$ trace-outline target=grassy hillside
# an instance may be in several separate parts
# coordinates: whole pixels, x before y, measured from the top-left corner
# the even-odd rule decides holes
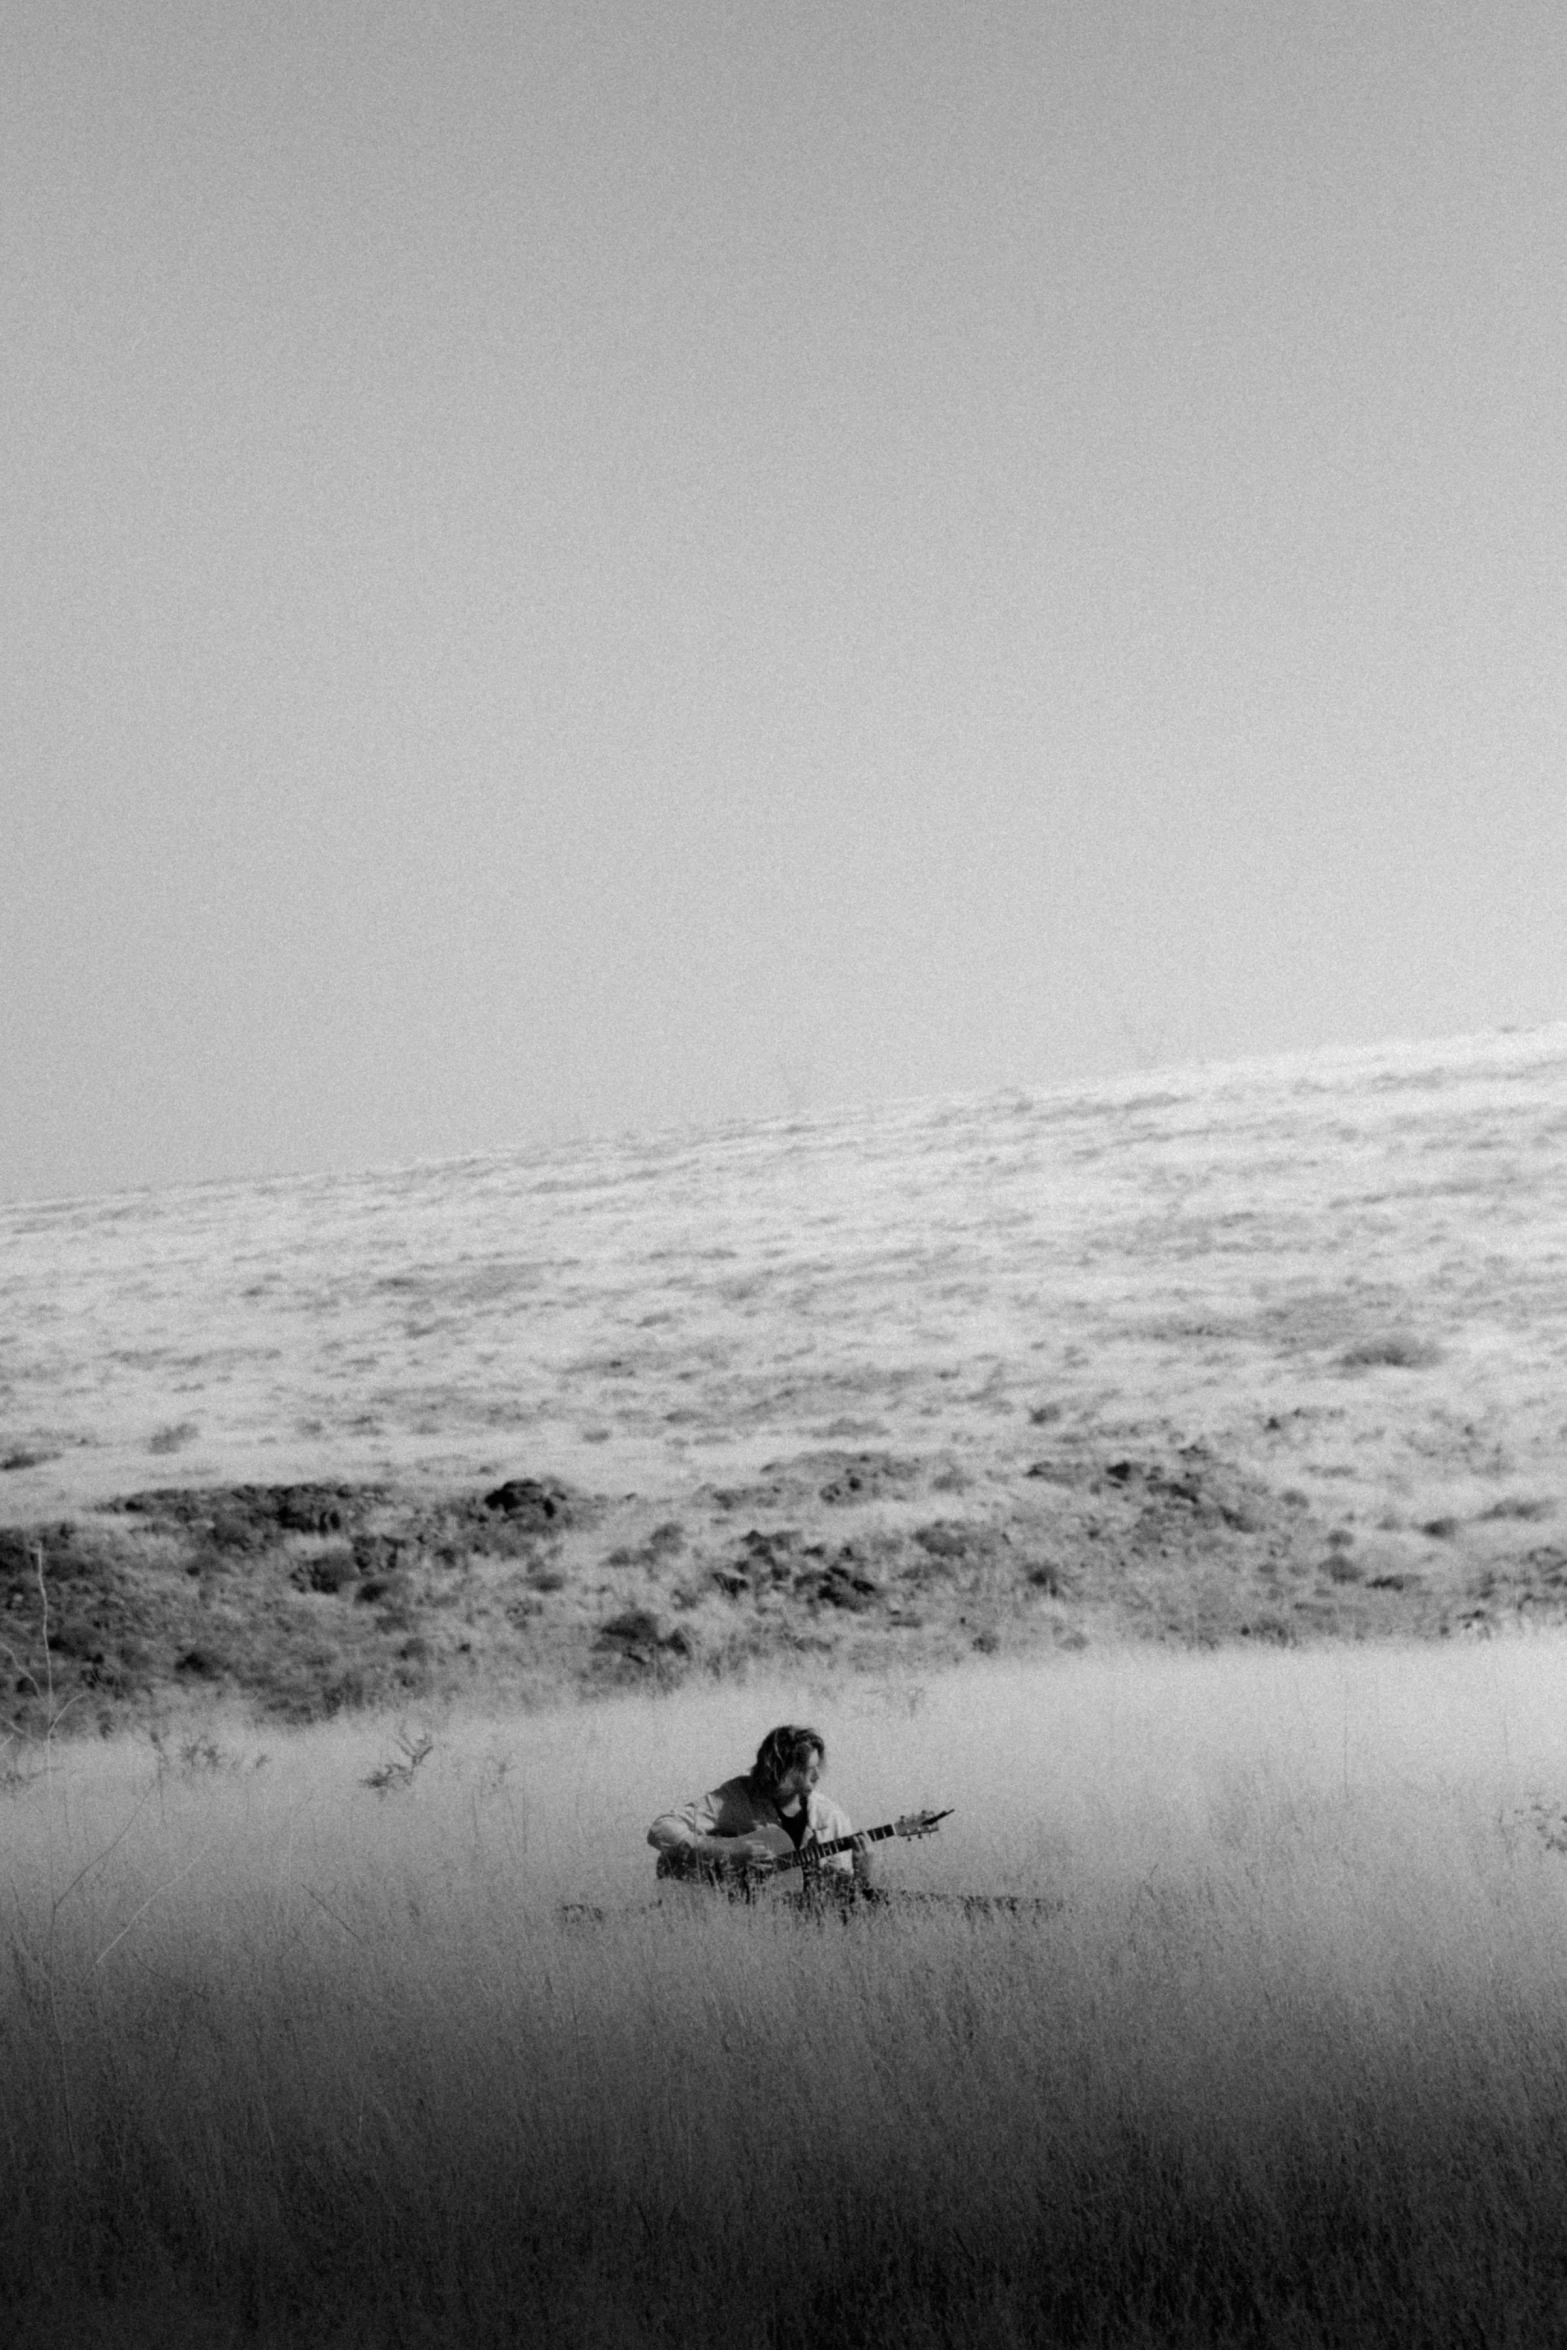
[[[1559,1616],[1566,1596],[1567,1028],[1126,1081],[1086,1091],[836,1113],[713,1134],[538,1152],[342,1179],[304,1178],[0,1209],[0,1593],[17,1721],[112,1722],[229,1692],[298,1720],[359,1702],[467,1692],[493,1700],[737,1672],[787,1658],[873,1667],[1130,1637],[1201,1644],[1467,1632]]]

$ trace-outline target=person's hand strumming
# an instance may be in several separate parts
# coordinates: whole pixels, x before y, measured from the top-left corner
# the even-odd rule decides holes
[[[718,1845],[721,1866],[729,1873],[740,1875],[765,1873],[771,1870],[776,1860],[774,1848],[767,1838],[758,1832],[745,1835],[722,1839]]]

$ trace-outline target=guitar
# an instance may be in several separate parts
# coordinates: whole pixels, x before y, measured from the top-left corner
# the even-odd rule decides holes
[[[935,1833],[944,1819],[952,1815],[949,1809],[904,1815],[896,1821],[833,1840],[807,1843],[797,1849],[783,1828],[768,1826],[755,1830],[774,1847],[774,1856],[770,1863],[759,1863],[745,1871],[747,1880],[762,1884],[793,1869],[813,1872],[820,1863],[836,1855],[850,1852],[863,1844],[880,1842],[893,1838],[918,1839]]]

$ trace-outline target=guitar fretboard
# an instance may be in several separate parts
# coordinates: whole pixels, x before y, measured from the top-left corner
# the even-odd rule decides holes
[[[774,1865],[777,1871],[809,1867],[825,1859],[852,1850],[860,1841],[879,1842],[895,1836],[898,1831],[894,1824],[885,1824],[850,1836],[822,1842],[808,1843],[779,1857]]]

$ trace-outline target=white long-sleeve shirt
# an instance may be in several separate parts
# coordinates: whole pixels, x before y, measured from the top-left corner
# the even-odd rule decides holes
[[[739,1776],[683,1806],[660,1815],[648,1829],[648,1842],[659,1852],[656,1873],[659,1877],[699,1876],[706,1873],[697,1844],[699,1839],[741,1837],[763,1828],[786,1828],[774,1801],[746,1776]],[[805,1844],[833,1841],[853,1833],[847,1812],[817,1790],[805,1797],[808,1823]],[[831,1856],[820,1864],[823,1871],[852,1874],[857,1856],[847,1853]]]

